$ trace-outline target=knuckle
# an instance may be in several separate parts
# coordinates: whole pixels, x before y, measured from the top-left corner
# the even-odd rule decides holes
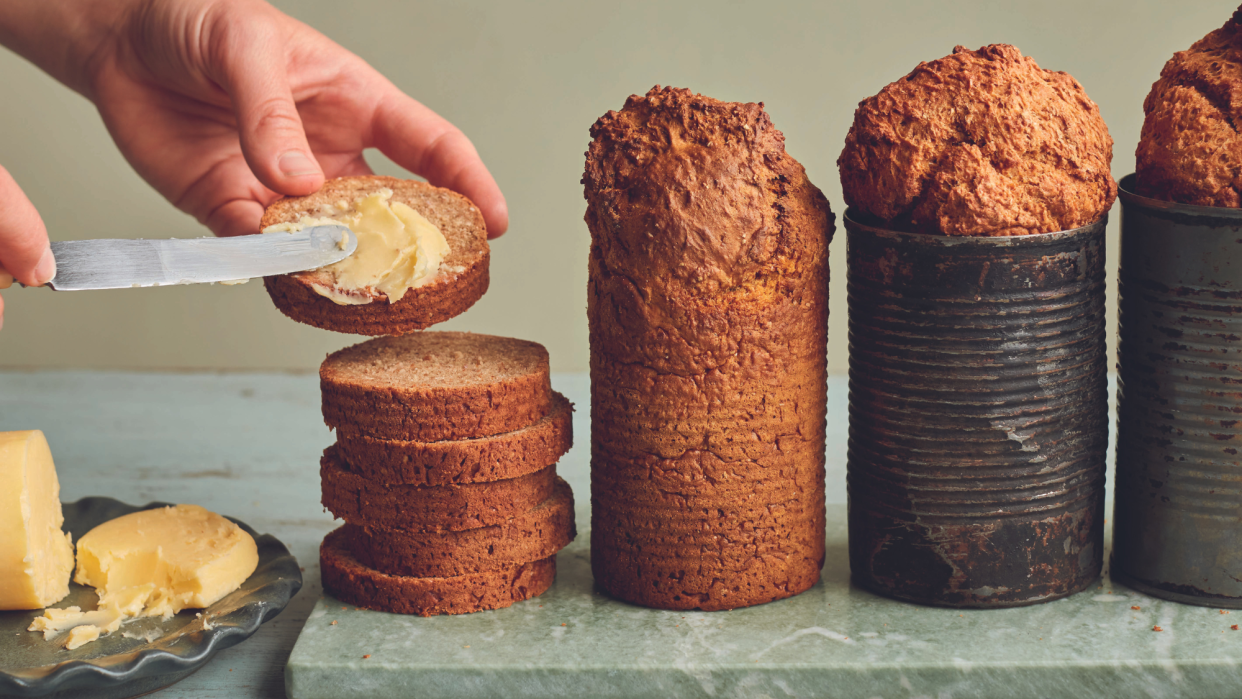
[[[294,104],[285,98],[271,98],[258,104],[253,111],[254,126],[257,131],[301,131],[301,119]]]

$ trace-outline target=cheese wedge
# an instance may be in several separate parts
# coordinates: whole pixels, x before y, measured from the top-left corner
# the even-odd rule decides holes
[[[78,563],[74,582],[95,587],[99,597],[98,609],[86,612],[74,607],[63,610],[48,610],[31,624],[29,631],[41,631],[48,640],[69,631],[67,647],[71,649],[118,629],[125,620],[139,616],[169,617],[185,609],[208,607],[239,587],[257,568],[258,556],[255,540],[237,525],[219,515],[195,505],[178,505],[133,513],[109,521],[88,532],[78,542]]]
[[[41,431],[0,432],[0,610],[41,609],[62,600],[69,592],[69,579],[73,569],[73,547],[67,534],[62,531],[63,515],[59,498],[59,485],[49,447]]]

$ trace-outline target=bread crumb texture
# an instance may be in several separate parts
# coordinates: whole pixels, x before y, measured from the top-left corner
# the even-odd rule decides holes
[[[413,531],[347,524],[343,528],[349,549],[363,566],[391,575],[417,577],[450,577],[488,571],[550,557],[570,543],[576,535],[572,491],[566,482],[557,478],[552,496],[528,511],[519,513],[498,524],[459,531]]]
[[[1242,137],[1236,127],[1242,116],[1242,99],[1238,96],[1242,83],[1242,10],[1241,6],[1226,23],[1168,61],[1144,102],[1145,119],[1136,153],[1137,190],[1139,194],[1151,198],[1194,205],[1236,208],[1242,206]]]
[[[784,139],[760,104],[726,103],[682,89],[656,87],[595,122],[583,180],[592,245],[589,263],[588,313],[591,351],[592,429],[592,564],[597,584],[614,596],[646,606],[677,609],[732,609],[801,593],[817,581],[824,556],[824,453],[828,244],[834,228],[828,202],[784,148]]]
[[[456,332],[424,332],[406,336],[378,338],[330,354],[320,367],[323,418],[328,427],[378,439],[430,442],[485,437],[518,430],[534,424],[549,413],[552,403],[547,349],[537,343],[502,337]]]
[[[1044,70],[1013,46],[996,43],[973,51],[960,46],[945,58],[921,63],[910,73],[859,104],[838,163],[845,202],[851,209],[892,229],[957,236],[1004,236],[1037,234],[1077,228],[1093,222],[1109,211],[1118,191],[1110,172],[1113,141],[1095,103],[1089,99],[1081,85],[1067,73]]]
[[[339,529],[327,534],[320,548],[321,573],[324,589],[335,597],[359,608],[423,616],[466,613],[489,609],[499,609],[542,594],[550,587],[555,577],[555,556],[531,562],[505,566],[496,570],[452,577],[410,577],[389,575],[361,565],[349,550],[346,531]]]

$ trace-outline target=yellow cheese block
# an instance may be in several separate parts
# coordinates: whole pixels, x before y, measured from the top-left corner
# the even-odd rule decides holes
[[[258,556],[255,540],[238,526],[223,517],[196,505],[179,505],[133,513],[99,525],[78,540],[78,568],[73,581],[95,587],[100,598],[97,611],[83,612],[76,608],[49,611],[34,621],[28,630],[42,632],[49,639],[70,630],[67,647],[73,648],[116,630],[124,620],[138,616],[171,616],[185,609],[207,607],[238,588],[257,568]]]
[[[59,486],[50,450],[42,431],[0,432],[0,609],[39,609],[58,602],[68,594],[70,575],[73,569],[73,547],[67,534],[62,531],[63,516],[59,499]]]

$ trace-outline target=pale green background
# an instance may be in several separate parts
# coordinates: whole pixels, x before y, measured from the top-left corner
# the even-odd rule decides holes
[[[922,2],[427,2],[415,0],[278,0],[277,5],[360,55],[412,95],[457,124],[472,138],[509,199],[511,231],[493,244],[491,292],[467,314],[441,326],[532,339],[549,346],[554,371],[585,371],[588,359],[585,302],[587,240],[580,180],[589,127],[598,116],[656,84],[683,86],[724,100],[763,101],[795,156],[839,213],[843,208],[835,163],[858,102],[920,63],[945,55],[957,44],[1014,43],[1044,67],[1071,72],[1098,103],[1116,141],[1113,170],[1117,178],[1132,171],[1145,94],[1168,56],[1224,23],[1235,7],[1229,1],[1159,2],[1065,0]],[[296,324],[277,313],[258,282],[238,287],[198,286],[148,290],[58,293],[39,288],[5,291],[6,319],[0,338],[0,366],[260,369],[311,369],[329,352],[360,339]],[[53,238],[197,236],[206,232],[151,191],[117,154],[91,105],[16,57],[0,50],[0,163],[9,168],[42,213]],[[846,371],[844,233],[840,230],[832,247],[830,368]],[[378,155],[370,161],[383,174],[400,174]],[[1116,208],[1109,254],[1115,270]]]

